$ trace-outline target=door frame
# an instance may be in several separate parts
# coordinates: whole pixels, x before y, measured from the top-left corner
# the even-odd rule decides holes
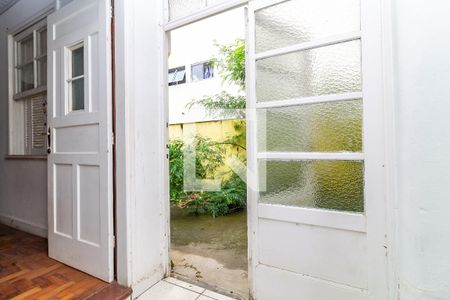
[[[116,32],[116,79],[118,83],[115,89],[117,97],[117,125],[116,129],[117,167],[117,203],[117,256],[118,264],[117,268],[118,282],[128,286],[134,285],[139,279],[134,276],[132,264],[139,264],[141,257],[133,252],[133,243],[137,242],[131,220],[135,215],[144,216],[144,212],[137,211],[132,205],[133,199],[131,183],[133,171],[139,163],[135,159],[129,144],[137,142],[133,135],[136,130],[132,125],[130,121],[133,115],[134,106],[138,101],[129,87],[124,83],[134,78],[134,70],[139,68],[139,62],[134,61],[133,41],[138,37],[133,36],[134,31],[141,33],[148,32],[138,27],[134,28],[130,21],[142,18],[136,16],[133,10],[145,9],[145,3],[125,3],[121,1],[115,0]],[[381,20],[380,50],[381,54],[383,98],[384,108],[384,127],[385,169],[384,180],[386,184],[385,192],[387,231],[388,281],[390,300],[398,294],[397,283],[397,249],[396,240],[398,223],[396,198],[396,169],[395,140],[396,132],[395,123],[394,78],[393,74],[392,9],[392,0],[369,0],[378,2],[381,8],[373,17]],[[238,0],[231,0],[224,5],[205,9],[191,16],[167,23],[168,11],[167,0],[158,0],[161,11],[158,13],[159,31],[157,39],[153,47],[159,52],[158,59],[165,62],[167,58],[168,42],[166,31],[186,25],[221,12],[227,5],[245,5],[248,1]],[[166,181],[160,201],[160,211],[164,230],[161,234],[162,243],[160,247],[165,256],[163,261],[168,262],[169,225],[168,221],[168,186]],[[167,77],[164,72],[168,66],[162,64],[158,70],[152,72],[159,72],[158,90],[153,93],[159,95],[159,102],[164,103],[167,98],[166,88],[167,84]],[[159,112],[161,116],[159,129],[163,134],[163,138],[157,140],[162,153],[166,153],[165,147],[167,135],[167,106]],[[169,266],[165,263],[165,273],[169,270]],[[249,281],[252,275],[250,269]],[[257,0],[263,2],[267,0]]]
[[[170,51],[170,32],[197,22],[226,12],[235,9],[244,7],[248,4],[249,0],[230,0],[224,3],[205,8],[195,13],[170,21],[169,18],[169,12],[168,1],[164,1],[164,22],[162,28],[164,38],[161,59],[163,62],[162,67],[159,71],[164,75],[162,85],[162,100],[164,104],[165,128],[165,138],[164,143],[168,145],[169,139],[169,110],[168,79],[166,75],[168,71],[168,57],[167,55]],[[164,173],[166,174],[164,197],[165,202],[163,215],[165,226],[165,236],[167,236],[166,245],[164,252],[166,264],[166,277],[170,276],[170,212],[169,170],[169,161],[166,157],[162,158],[166,161]],[[247,237],[250,242],[252,229],[255,225],[253,223],[254,218],[252,217],[256,212],[253,205],[252,206],[249,200],[250,199],[247,195]],[[248,276],[247,280],[249,284],[251,296],[253,295],[252,282],[252,262],[251,264],[252,243],[249,242],[247,258],[248,262]],[[247,10],[245,7],[245,18],[247,14]],[[247,70],[247,61],[246,68]]]

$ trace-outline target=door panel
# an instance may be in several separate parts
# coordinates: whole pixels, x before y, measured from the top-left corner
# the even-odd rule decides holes
[[[106,281],[113,281],[113,226],[112,195],[112,135],[111,84],[110,5],[109,0],[78,0],[70,3],[48,17],[49,97],[49,109],[48,122],[51,132],[51,152],[48,157],[49,191],[49,253],[51,257]]]
[[[249,184],[250,238],[253,292],[256,299],[299,299],[312,300],[387,299],[384,183],[383,108],[382,73],[380,67],[380,40],[379,3],[375,1],[343,0],[263,0],[249,2],[247,57],[247,91],[249,112],[247,122],[249,181],[257,184]]]

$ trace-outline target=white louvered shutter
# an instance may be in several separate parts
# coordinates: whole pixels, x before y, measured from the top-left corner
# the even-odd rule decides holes
[[[46,95],[42,93],[41,95],[33,96],[25,106],[25,115],[26,125],[25,140],[26,150],[28,155],[45,155],[46,151],[46,122],[47,116],[46,114],[47,110]]]

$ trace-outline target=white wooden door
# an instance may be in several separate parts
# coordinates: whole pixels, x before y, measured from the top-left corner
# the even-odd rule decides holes
[[[383,100],[381,58],[380,5],[378,0],[256,0],[249,2],[247,85],[250,110],[247,117],[248,134],[249,196],[252,289],[256,299],[340,300],[387,299],[386,258],[387,253],[384,185]]]
[[[48,157],[49,195],[49,256],[66,264],[109,282],[113,280],[113,242],[112,160],[111,57],[110,21],[111,8],[108,0],[75,0],[52,14],[48,18],[48,76],[48,123],[51,135],[50,148],[51,152]]]

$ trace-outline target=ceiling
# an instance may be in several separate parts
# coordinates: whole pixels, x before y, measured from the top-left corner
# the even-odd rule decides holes
[[[19,0],[0,0],[0,15],[2,14],[17,2]]]

